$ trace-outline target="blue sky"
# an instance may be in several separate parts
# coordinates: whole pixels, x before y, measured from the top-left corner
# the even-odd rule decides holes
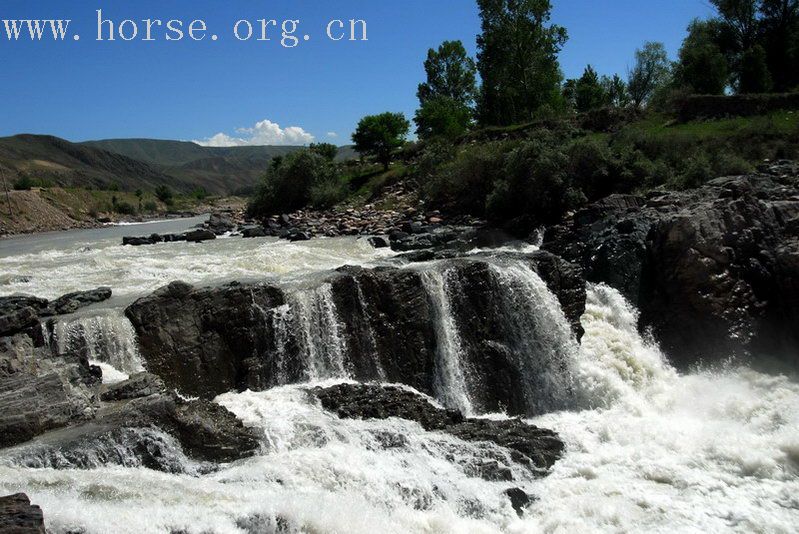
[[[0,19],[73,19],[68,33],[81,35],[80,41],[9,42],[0,21],[0,134],[48,133],[75,141],[105,138],[142,137],[204,141],[222,132],[215,140],[226,143],[292,142],[312,139],[346,144],[360,116],[388,110],[414,114],[416,85],[424,78],[422,63],[428,49],[447,39],[461,39],[473,54],[479,22],[475,0],[89,0],[1,0]],[[662,41],[674,57],[691,19],[712,13],[705,0],[554,0],[553,21],[566,27],[570,38],[560,57],[566,77],[578,76],[589,62],[602,74],[625,73],[635,51],[645,40]],[[140,37],[145,33],[143,19],[183,19],[186,26],[194,19],[205,19],[209,28],[204,41],[167,41],[156,30],[153,42],[96,41],[98,9],[117,24],[128,17],[138,21]],[[234,23],[242,18],[254,22],[263,19],[301,19],[298,36],[308,34],[310,39],[291,49],[280,47],[278,34],[269,42],[239,41],[231,34]],[[329,41],[324,33],[329,20],[365,19],[368,24],[368,42]]]

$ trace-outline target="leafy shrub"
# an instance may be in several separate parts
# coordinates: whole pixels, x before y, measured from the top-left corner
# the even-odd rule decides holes
[[[150,200],[143,203],[143,210],[146,212],[151,213],[155,212],[159,209],[157,205],[154,201]]]
[[[314,185],[323,183],[335,179],[335,169],[326,158],[310,150],[301,150],[280,158],[275,158],[267,173],[250,203],[248,209],[251,216],[267,216],[296,210],[306,206],[311,200],[311,190]]]
[[[316,209],[328,209],[332,207],[345,199],[349,192],[347,185],[337,178],[333,177],[322,181],[311,186],[310,193],[310,205]]]
[[[171,189],[166,185],[160,185],[155,188],[155,194],[158,199],[165,204],[170,205],[173,203],[173,193]]]
[[[132,204],[123,200],[122,202],[118,202],[114,203],[114,209],[117,213],[125,215],[136,215],[137,211],[136,207]]]
[[[16,190],[29,190],[35,186],[34,182],[29,176],[25,174],[21,174],[17,180],[13,184],[13,188]]]
[[[701,153],[697,153],[688,159],[684,169],[680,174],[676,176],[672,183],[673,186],[678,189],[686,189],[698,187],[715,177],[712,167],[707,157]]]

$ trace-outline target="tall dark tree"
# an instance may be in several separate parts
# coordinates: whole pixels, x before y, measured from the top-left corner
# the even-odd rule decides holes
[[[482,32],[478,37],[478,68],[483,83],[478,105],[478,117],[481,124],[504,125],[529,121],[541,106],[557,104],[561,98],[560,86],[562,78],[558,61],[558,54],[567,39],[567,32],[562,26],[550,24],[551,0],[478,0]]]
[[[631,104],[627,84],[618,74],[614,74],[612,77],[604,76],[601,78],[600,82],[605,92],[608,105],[620,108],[626,108]]]
[[[746,51],[756,44],[758,29],[758,13],[760,4],[760,0],[709,0],[715,6],[722,20],[731,33],[734,39],[739,52]]]
[[[742,53],[738,81],[738,92],[743,94],[754,93],[763,93],[771,91],[773,84],[767,63],[767,56],[764,48],[760,45],[756,45]]]
[[[362,154],[374,156],[383,165],[385,170],[388,170],[393,153],[404,144],[411,125],[402,113],[395,113],[387,112],[379,115],[366,116],[360,121],[352,138],[355,145],[355,150]]]
[[[722,94],[729,83],[729,75],[728,62],[719,45],[721,28],[717,20],[705,21],[695,20],[689,25],[688,34],[682,45],[679,54],[679,61],[675,71],[676,82],[694,93],[701,94],[717,95]]]
[[[427,80],[418,86],[417,95],[421,105],[431,98],[448,97],[469,107],[473,105],[476,94],[476,66],[474,61],[467,53],[461,41],[446,41],[436,50],[431,48],[424,64]]]
[[[654,42],[647,42],[642,49],[638,49],[635,54],[636,62],[629,74],[628,89],[632,103],[637,108],[642,107],[654,95],[657,90],[670,81],[671,73],[671,64],[668,59],[664,44]]]
[[[787,91],[799,88],[799,0],[761,0],[760,10],[762,17],[761,23],[762,45],[766,52],[768,65],[774,84],[774,91]]]
[[[601,83],[598,75],[591,65],[588,65],[584,71],[583,75],[578,79],[575,85],[575,108],[580,112],[585,112],[602,107],[608,104],[608,97]]]
[[[475,98],[477,93],[476,84],[476,67],[474,62],[468,55],[461,41],[446,41],[437,50],[430,49],[424,65],[427,77],[426,81],[419,85],[417,95],[420,102],[420,108],[417,112],[414,119],[417,126],[417,135],[422,139],[437,137],[454,138],[464,133],[471,125]]]

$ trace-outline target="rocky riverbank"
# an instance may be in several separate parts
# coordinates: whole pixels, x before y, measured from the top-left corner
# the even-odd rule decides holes
[[[641,309],[641,329],[650,328],[674,362],[684,366],[723,360],[736,355],[746,359],[755,353],[765,366],[765,354],[794,369],[799,363],[799,251],[799,165],[787,161],[764,165],[758,174],[719,178],[697,189],[680,192],[654,192],[644,197],[613,195],[576,213],[561,225],[547,229],[543,247],[581,266],[589,282],[604,282],[616,288]]]

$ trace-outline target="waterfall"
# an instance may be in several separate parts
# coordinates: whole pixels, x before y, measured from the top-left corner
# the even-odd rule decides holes
[[[103,368],[104,381],[117,381],[126,379],[130,375],[144,370],[138,348],[135,332],[130,322],[120,310],[104,310],[100,315],[86,315],[61,319],[53,322],[48,333],[51,346],[60,354],[84,351],[90,362]]]
[[[469,386],[464,368],[464,355],[456,318],[453,314],[450,300],[448,282],[448,271],[441,271],[435,266],[422,273],[422,280],[433,306],[437,342],[436,365],[434,385],[435,394],[439,401],[449,408],[456,409],[470,416],[473,412],[473,405],[469,393]]]
[[[547,411],[566,408],[573,404],[573,371],[579,351],[579,347],[558,300],[538,274],[528,265],[519,260],[506,263],[496,262],[490,264],[490,268],[500,287],[499,298],[511,353],[516,356],[515,363],[521,376],[529,413],[542,413]]]

